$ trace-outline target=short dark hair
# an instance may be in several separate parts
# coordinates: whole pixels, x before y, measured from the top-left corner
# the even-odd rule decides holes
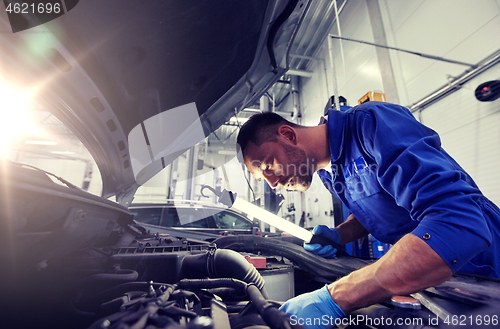
[[[278,134],[278,126],[287,125],[296,128],[301,126],[287,120],[275,113],[271,112],[263,112],[251,116],[248,121],[243,124],[239,132],[237,139],[237,143],[241,150],[243,157],[250,141],[254,143],[258,146],[262,145],[265,142],[276,142]]]

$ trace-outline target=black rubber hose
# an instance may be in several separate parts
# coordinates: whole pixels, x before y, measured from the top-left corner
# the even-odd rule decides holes
[[[134,270],[126,269],[117,270],[116,273],[101,273],[92,275],[83,279],[81,283],[78,286],[80,290],[79,296],[81,294],[78,304],[84,303],[88,300],[94,299],[96,295],[101,295],[102,291],[106,291],[107,289],[116,287],[117,285],[129,283],[134,282],[139,276],[138,272]]]
[[[247,289],[247,294],[249,295],[249,299],[253,302],[255,306],[264,320],[271,328],[276,329],[291,329],[290,319],[288,315],[279,309],[274,305],[266,300],[255,286],[249,285]]]
[[[92,275],[84,279],[83,285],[86,285],[94,283],[99,283],[106,282],[117,284],[135,281],[139,276],[138,272],[134,270],[125,269],[121,269],[113,273],[100,273]]]
[[[265,281],[255,267],[251,264],[241,255],[233,250],[221,249],[217,249],[214,251],[209,251],[208,253],[195,255],[188,255],[183,258],[181,267],[182,277],[196,279],[205,277],[216,278],[234,278],[249,283],[254,283],[266,298],[269,298],[265,287]]]
[[[204,289],[231,288],[245,292],[248,283],[242,281],[237,279],[231,278],[220,278],[216,279],[184,279],[178,282],[178,288],[186,290],[195,289],[199,290]]]
[[[223,277],[227,276],[241,280],[247,283],[253,283],[261,292],[265,298],[269,298],[269,297],[265,288],[265,282],[263,278],[254,266],[247,261],[242,255],[232,250],[226,249],[217,249],[212,259],[212,268],[216,277]],[[209,256],[209,264],[211,261],[211,257]]]
[[[244,291],[252,302],[266,323],[273,329],[283,329],[302,328],[302,326],[291,326],[289,316],[279,309],[273,304],[267,301],[258,288],[253,284],[248,284],[240,280],[234,279],[203,279],[191,280],[185,279],[178,282],[178,287],[182,289],[215,289],[224,287],[228,287]]]
[[[220,298],[226,302],[229,301],[240,301],[245,299],[246,298],[246,294],[239,291],[239,290],[232,288],[215,288],[213,289],[208,289],[207,291],[212,294],[219,296]]]

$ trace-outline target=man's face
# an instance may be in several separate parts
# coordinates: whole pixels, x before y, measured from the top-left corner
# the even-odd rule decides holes
[[[305,191],[309,188],[312,181],[312,176],[314,172],[314,167],[306,153],[302,148],[279,141],[275,142],[267,142],[259,146],[251,142],[248,145],[245,153],[245,165],[255,178],[259,180],[265,179],[272,188],[283,188],[287,190]]]

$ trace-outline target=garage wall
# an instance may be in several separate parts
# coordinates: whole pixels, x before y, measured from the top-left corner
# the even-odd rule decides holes
[[[368,0],[364,1],[348,1],[340,16],[340,34],[344,37],[371,42],[385,41],[387,45],[469,63],[475,64],[500,49],[500,0],[486,0],[475,2],[464,0],[421,0],[409,1],[387,0]],[[394,51],[386,51],[386,58],[372,46],[342,40],[343,57],[339,40],[333,40],[334,68],[330,65],[328,46],[326,40],[315,56],[326,61],[329,95],[333,94],[336,86],[340,94],[346,97],[351,105],[356,105],[359,98],[369,91],[384,91],[390,101],[409,106],[447,84],[470,67],[462,65],[452,64]],[[500,205],[500,178],[496,174],[494,166],[500,159],[500,102],[481,103],[476,100],[473,93],[478,84],[493,79],[500,79],[500,69],[498,64],[466,84],[458,91],[424,109],[417,117],[441,135],[443,147],[469,172],[486,195]],[[301,95],[304,125],[316,125],[326,103],[322,90],[326,89],[323,65],[320,59],[312,62],[308,69],[314,72],[313,78],[301,78]],[[320,215],[332,207],[325,202],[320,203]],[[328,223],[330,219],[321,215],[314,221]],[[305,198],[314,200],[311,192],[307,192]],[[336,25],[330,33],[339,35]],[[312,209],[313,205],[309,200],[306,206]]]
[[[497,173],[497,165],[500,161],[500,99],[493,102],[478,102],[473,95],[475,88],[480,84],[486,81],[500,78],[500,66],[498,65],[466,84],[460,90],[422,111],[421,121],[440,133],[442,144],[446,151],[451,154],[474,179],[484,194],[498,205],[500,205],[500,177]]]

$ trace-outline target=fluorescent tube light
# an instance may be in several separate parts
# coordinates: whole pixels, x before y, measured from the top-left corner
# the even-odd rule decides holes
[[[25,142],[26,144],[37,145],[43,145],[50,146],[57,145],[57,142],[53,141],[42,141],[30,140],[26,140]]]

